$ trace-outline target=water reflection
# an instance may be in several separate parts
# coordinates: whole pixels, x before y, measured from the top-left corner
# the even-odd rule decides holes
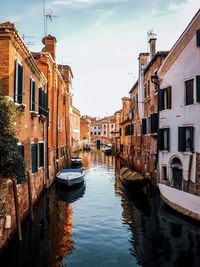
[[[113,156],[107,156],[99,150],[82,154],[84,167],[86,171],[85,179],[86,183],[70,190],[55,184],[42,195],[34,210],[35,219],[33,223],[27,219],[23,225],[23,241],[20,245],[15,238],[0,257],[0,267],[28,267],[65,267],[78,267],[82,266],[91,267],[127,267],[142,266],[147,267],[184,266],[193,267],[200,266],[200,230],[199,226],[173,213],[163,205],[158,193],[152,190],[144,190],[130,191],[122,187],[119,177],[120,162],[114,160]]]

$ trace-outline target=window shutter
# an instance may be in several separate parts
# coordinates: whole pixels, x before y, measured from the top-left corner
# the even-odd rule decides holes
[[[182,152],[185,151],[185,127],[178,127],[178,151]]]
[[[160,89],[158,92],[158,108],[159,110],[163,110],[164,108],[164,90]]]
[[[14,100],[16,103],[17,99],[17,64],[18,66],[17,60],[15,60],[15,64],[14,75]]]
[[[39,114],[42,115],[42,88],[39,88]]]
[[[164,148],[164,142],[163,129],[158,129],[158,148],[159,150],[163,150]]]
[[[199,102],[200,102],[200,75],[196,76],[196,101]]]
[[[199,47],[200,47],[200,30],[199,28],[196,32],[196,46]]]
[[[18,64],[18,79],[17,88],[18,86],[17,95],[17,101],[18,103],[22,103],[23,97],[23,66],[22,66]]]
[[[44,167],[44,143],[39,143],[39,167]]]
[[[171,86],[167,88],[167,109],[171,109],[171,101],[172,101],[171,97],[171,93],[172,89],[171,91]]]
[[[29,102],[30,100],[29,107],[30,111],[32,111],[32,80],[30,77],[30,97]]]
[[[38,172],[37,171],[37,167],[38,167],[37,163],[38,159],[37,154],[37,144],[33,144],[32,146],[31,144],[31,157],[32,173]]]
[[[121,136],[121,128],[119,128],[119,136]]]
[[[167,132],[167,151],[170,151],[170,135],[169,137],[170,129],[168,128],[164,130],[168,131]]]
[[[24,145],[18,145],[17,149],[19,154],[24,158]]]
[[[32,105],[33,109],[31,110],[35,111],[35,81],[32,81]]]
[[[142,119],[142,134],[146,134],[147,132],[147,120],[146,119]]]
[[[193,152],[194,150],[194,127],[190,127],[190,135],[191,139],[190,146],[190,151]]]
[[[48,112],[48,102],[47,93],[44,93],[44,115],[47,116]]]
[[[151,133],[157,133],[158,131],[158,113],[154,113],[150,115],[151,125]]]

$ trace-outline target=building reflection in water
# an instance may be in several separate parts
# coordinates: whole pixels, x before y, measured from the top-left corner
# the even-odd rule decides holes
[[[56,217],[55,226],[53,222],[51,224],[52,228],[49,232],[54,235],[49,239],[55,241],[51,244],[52,246],[51,250],[52,254],[51,266],[54,267],[60,266],[62,261],[67,255],[71,254],[75,247],[75,244],[73,238],[73,208],[72,203],[84,195],[85,191],[85,184],[83,183],[69,189],[58,184],[57,183],[56,190],[56,199],[57,204]],[[56,234],[54,231],[57,227]]]
[[[123,188],[120,182],[118,171],[116,171],[115,191],[117,195],[121,195],[121,205],[123,209],[122,214],[123,220],[123,224],[127,225],[131,234],[129,239],[130,245],[130,253],[137,259],[137,263],[142,266],[152,267],[159,266],[200,266],[200,230],[199,225],[194,224],[194,222],[188,221],[184,218],[181,217],[165,206],[160,198],[159,194],[153,191],[153,194],[144,192],[143,190],[131,191]]]

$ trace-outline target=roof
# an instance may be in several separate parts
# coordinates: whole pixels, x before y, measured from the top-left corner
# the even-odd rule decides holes
[[[138,84],[138,80],[137,80],[129,92],[129,94],[132,93],[137,86]]]
[[[149,69],[153,64],[156,60],[156,59],[160,57],[163,58],[167,57],[167,56],[169,52],[170,51],[158,51],[153,57],[146,67],[144,71],[144,74],[146,74]]]

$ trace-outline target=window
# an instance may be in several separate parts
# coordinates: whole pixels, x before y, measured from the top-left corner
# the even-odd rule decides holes
[[[165,128],[163,129],[159,129],[158,134],[158,146],[159,150],[165,150],[169,151],[170,149],[170,138],[169,134],[170,130],[169,128]]]
[[[146,119],[142,119],[142,134],[146,134],[147,132],[147,120]]]
[[[31,77],[30,80],[30,111],[35,111],[35,82]]]
[[[154,113],[150,115],[150,117],[151,123],[150,121],[151,125],[151,133],[157,133],[158,129],[158,114],[156,113]]]
[[[100,125],[98,128],[99,129],[101,129]]]
[[[91,135],[93,135],[93,132],[91,132]]]
[[[185,81],[185,105],[190,105],[194,103],[193,86],[194,88],[194,79],[190,79],[192,80]]]
[[[104,131],[104,135],[106,135],[106,131]]]
[[[159,100],[159,110],[171,109],[171,86],[168,87],[164,89],[159,90],[159,96],[158,94]]]
[[[194,148],[194,127],[178,127],[178,151],[183,152],[189,152],[189,151],[193,152]]]
[[[98,135],[101,135],[101,132],[98,132]]]
[[[127,125],[125,128],[125,136],[128,136],[133,134],[133,125],[129,124],[131,125]]]
[[[48,107],[47,98],[47,93],[45,93],[43,89],[40,86],[39,91],[39,102],[38,100],[39,105],[38,112],[39,110],[39,115],[42,115],[47,116],[47,105]]]
[[[39,167],[44,167],[44,143],[42,142],[38,144],[39,146]]]
[[[93,128],[96,129],[96,127]]]
[[[96,135],[96,132],[94,132],[94,135]]]
[[[24,159],[24,145],[20,144],[17,146],[18,154],[21,155]]]
[[[23,102],[24,88],[24,69],[22,65],[17,61],[19,60],[15,60],[15,65],[14,82],[14,101],[21,104]]]
[[[200,47],[200,29],[196,30],[196,46],[199,47]]]
[[[31,165],[32,173],[33,173],[37,172],[38,168],[38,149],[37,144],[31,144]]]
[[[149,117],[148,116],[146,120],[147,124],[147,134],[150,134],[151,132],[151,118]]]

